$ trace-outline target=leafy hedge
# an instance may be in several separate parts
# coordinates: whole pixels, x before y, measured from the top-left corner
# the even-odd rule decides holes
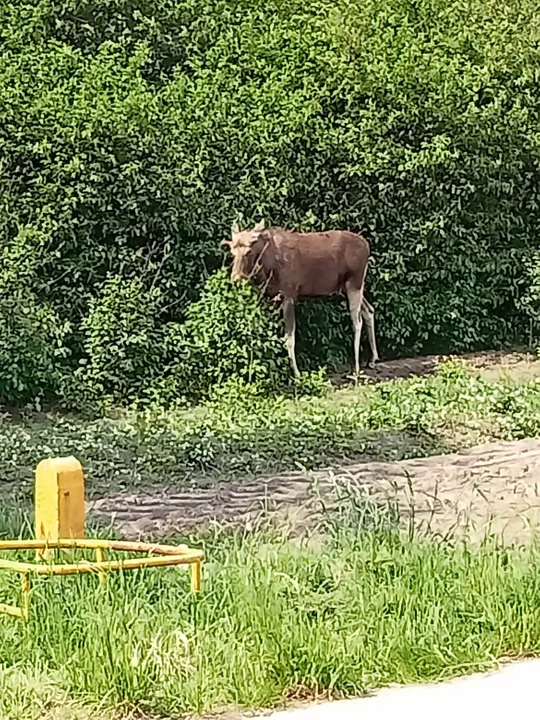
[[[30,313],[36,328],[42,327],[40,312],[54,313],[68,333],[62,346],[72,369],[88,356],[97,304],[110,290],[110,277],[128,285],[140,283],[140,315],[155,314],[144,320],[161,343],[162,326],[183,321],[189,304],[197,299],[206,277],[224,263],[219,243],[236,217],[247,223],[263,216],[270,222],[300,229],[335,227],[367,230],[375,254],[367,289],[378,310],[381,346],[389,354],[495,346],[527,335],[528,324],[520,300],[527,286],[524,253],[537,244],[540,214],[539,55],[540,22],[535,0],[487,3],[482,0],[146,0],[15,0],[0,7],[0,241],[11,278],[0,277],[0,297],[31,289],[32,297],[46,309]],[[310,303],[301,311],[299,345],[305,362],[348,361],[350,352],[349,321],[342,302]],[[14,393],[0,369],[0,400],[13,399]],[[17,394],[35,395],[35,381],[31,377]],[[11,309],[0,301],[0,327]],[[144,361],[161,354],[144,348]],[[137,393],[129,372],[124,381]]]
[[[540,355],[540,252],[536,252],[531,257],[528,265],[529,279],[529,287],[523,301],[523,305],[529,316],[530,326],[530,334],[529,339],[531,345],[535,346]]]

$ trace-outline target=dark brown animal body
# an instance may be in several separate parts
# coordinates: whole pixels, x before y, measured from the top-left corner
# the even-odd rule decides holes
[[[347,293],[355,334],[355,370],[359,372],[359,354],[362,319],[365,319],[372,353],[371,364],[378,359],[374,326],[374,309],[363,297],[370,250],[367,240],[361,236],[347,231],[329,231],[317,233],[296,233],[277,227],[265,229],[262,223],[251,230],[240,232],[236,225],[232,230],[232,240],[227,242],[233,255],[232,280],[250,279],[270,298],[282,301],[286,328],[287,344],[294,371],[298,374],[295,353],[295,302],[301,298],[326,296],[341,292]]]
[[[253,251],[260,265],[259,277],[255,279],[258,285],[263,287],[266,294],[272,297],[279,294],[285,298],[294,299],[325,296],[346,291],[347,284],[352,283],[358,290],[363,284],[370,252],[369,245],[363,237],[349,232],[334,231],[301,234],[288,231],[281,228],[269,228],[261,233]]]

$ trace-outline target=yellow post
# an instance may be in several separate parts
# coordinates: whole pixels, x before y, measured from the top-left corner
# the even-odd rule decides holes
[[[193,592],[200,592],[201,588],[201,563],[202,562],[198,561],[190,564],[191,590]]]
[[[29,574],[23,573],[21,577],[22,605],[21,606],[21,616],[24,620],[28,620],[29,616],[30,598],[30,581]]]
[[[98,547],[95,552],[96,556],[96,562],[100,563],[105,561],[105,552],[102,547]],[[98,571],[100,585],[103,587],[106,585],[106,572],[103,570]]]
[[[84,477],[82,467],[79,461],[74,457],[46,459],[39,463],[36,470],[35,493],[35,530],[36,538],[48,541],[55,541],[62,538],[84,538],[85,532],[85,504]],[[43,551],[38,551],[38,555],[44,556]]]

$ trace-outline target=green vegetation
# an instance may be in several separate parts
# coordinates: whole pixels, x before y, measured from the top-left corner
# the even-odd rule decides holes
[[[6,416],[0,423],[0,478],[11,492],[30,491],[33,470],[40,459],[47,456],[75,454],[84,464],[91,493],[101,493],[109,489],[160,483],[181,485],[198,477],[221,479],[290,470],[297,467],[316,468],[329,463],[375,458],[397,459],[447,451],[489,439],[515,439],[540,435],[540,379],[521,381],[507,377],[488,379],[458,363],[442,364],[434,375],[340,390],[329,389],[320,376],[308,377],[310,394],[317,390],[319,396],[285,395],[267,397],[256,385],[230,381],[200,407],[168,410],[150,408],[92,420],[61,415],[35,416],[16,422]]]
[[[367,292],[376,307],[384,356],[492,347],[540,338],[540,277],[537,234],[540,218],[540,91],[538,81],[540,18],[535,0],[288,0],[14,0],[0,5],[0,406],[7,409],[0,417],[0,537],[28,532],[27,511],[34,467],[45,456],[74,454],[84,463],[90,494],[159,483],[178,485],[373,458],[399,458],[455,449],[486,439],[540,436],[540,380],[483,376],[453,362],[422,378],[332,390],[324,369],[349,364],[352,337],[344,299],[307,302],[300,307],[298,349],[301,366],[313,370],[292,381],[277,312],[252,286],[230,284],[221,242],[236,219],[246,226],[260,219],[301,230],[335,227],[366,231],[374,251]],[[540,652],[540,549],[457,545],[398,533],[394,509],[371,508],[366,500],[321,523],[317,537],[292,538],[273,530],[197,537],[208,553],[202,596],[190,597],[185,574],[174,569],[114,576],[103,591],[93,577],[36,581],[30,625],[0,617],[0,717],[12,720],[109,718],[123,706],[154,714],[198,713],[226,706],[269,707],[297,694],[355,695],[389,683],[441,678],[489,666],[495,658]],[[0,602],[16,600],[16,578],[0,574]]]
[[[390,683],[433,680],[490,667],[495,659],[540,651],[540,551],[536,545],[526,550],[502,549],[490,544],[477,548],[430,542],[419,537],[403,541],[386,518],[372,511],[363,515],[363,522],[349,514],[349,524],[340,519],[339,528],[330,522],[313,544],[299,542],[278,534],[216,534],[203,540],[209,559],[204,568],[204,591],[197,600],[190,597],[187,573],[174,569],[132,573],[110,578],[106,591],[101,590],[96,578],[84,577],[37,581],[34,586],[33,613],[29,626],[5,618],[0,620],[0,717],[12,720],[43,720],[46,710],[69,699],[119,708],[123,704],[170,716],[231,706],[268,707],[297,694],[357,695]],[[15,600],[17,582],[0,574],[0,600]]]
[[[247,224],[259,219],[299,229],[338,227],[367,230],[375,253],[367,290],[377,309],[385,355],[499,346],[529,335],[522,299],[527,287],[525,255],[536,246],[539,215],[539,17],[535,0],[487,3],[482,0],[288,0],[158,0],[15,0],[0,7],[0,401],[4,404],[51,397],[76,405],[89,395],[170,399],[178,393],[198,395],[230,373],[231,360],[217,350],[227,345],[245,347],[244,328],[252,322],[249,348],[236,359],[238,377],[275,376],[265,365],[281,346],[266,334],[274,322],[237,309],[228,317],[226,282],[206,285],[220,311],[210,324],[211,298],[207,293],[198,313],[189,309],[225,258],[219,244],[236,218]],[[299,320],[299,349],[304,368],[350,362],[350,323],[341,301],[306,304]]]
[[[535,252],[532,256],[529,266],[529,288],[524,299],[524,306],[529,315],[530,323],[530,343],[535,346],[538,353],[540,356],[540,252]]]

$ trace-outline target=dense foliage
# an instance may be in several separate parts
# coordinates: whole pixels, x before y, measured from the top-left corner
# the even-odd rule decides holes
[[[532,256],[528,265],[529,279],[528,291],[525,295],[523,304],[529,316],[530,326],[530,344],[536,347],[540,355],[540,252],[535,252]]]
[[[367,230],[375,254],[367,290],[377,307],[383,349],[387,354],[493,346],[527,335],[529,325],[521,301],[528,281],[523,254],[537,243],[540,214],[539,124],[540,21],[535,0],[488,3],[481,0],[238,0],[14,0],[0,9],[0,402],[17,401],[43,393],[110,392],[126,398],[163,382],[163,367],[189,392],[193,370],[180,326],[187,316],[193,333],[197,318],[209,328],[204,300],[197,315],[189,310],[207,278],[224,263],[220,244],[234,218],[246,224],[259,219],[300,229],[336,227]],[[301,314],[299,346],[304,364],[349,361],[350,329],[343,301],[307,305]],[[263,366],[273,345],[264,337],[272,317],[251,328],[251,336],[260,338],[238,361],[240,378]],[[217,352],[198,370],[197,389],[230,373],[230,359]],[[223,347],[224,336],[203,341]],[[215,292],[231,292],[221,281]],[[254,322],[251,308],[243,322]]]

